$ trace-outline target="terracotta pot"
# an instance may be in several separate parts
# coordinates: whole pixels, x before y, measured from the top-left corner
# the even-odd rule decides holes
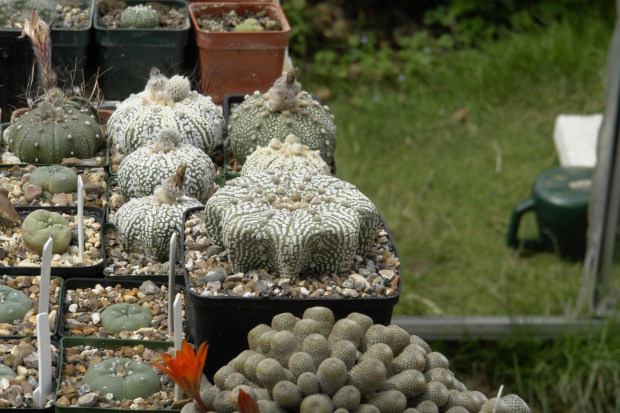
[[[258,90],[264,93],[281,74],[288,41],[290,26],[280,6],[276,4],[261,2],[214,2],[212,3],[195,3],[190,6],[190,14],[195,31],[199,54],[202,93],[211,96],[215,103],[220,103],[227,94],[247,94]],[[282,29],[278,31],[248,32],[208,32],[200,29],[197,23],[198,18],[205,15],[217,16],[233,10],[240,16],[247,11],[254,13],[266,11],[267,15],[278,20]]]

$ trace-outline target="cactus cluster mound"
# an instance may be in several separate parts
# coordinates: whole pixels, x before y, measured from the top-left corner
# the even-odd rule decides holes
[[[259,147],[251,154],[247,158],[241,171],[241,175],[246,175],[259,173],[267,170],[290,171],[303,171],[310,172],[314,171],[326,175],[332,175],[329,167],[317,151],[312,151],[305,145],[301,144],[301,140],[297,137],[293,135],[288,135],[283,143],[277,139],[272,139],[267,147]]]
[[[46,243],[51,236],[53,239],[52,249],[53,253],[62,253],[67,249],[71,241],[72,234],[69,222],[60,214],[56,212],[41,209],[31,212],[24,220],[21,228],[22,234],[22,241],[24,246],[31,251],[41,254]]]
[[[222,141],[224,122],[222,115],[210,98],[199,94],[195,91],[191,91],[189,81],[186,77],[178,75],[173,76],[169,79],[161,73],[157,68],[153,68],[144,91],[137,94],[133,94],[119,105],[110,118],[107,125],[109,135],[118,150],[125,154],[129,154],[142,146],[154,143],[163,129],[172,128],[176,130],[181,134],[183,143],[192,145],[210,155]]]
[[[135,399],[139,397],[146,398],[156,392],[161,388],[158,374],[150,366],[140,362],[124,358],[113,357],[91,365],[86,372],[83,379],[84,383],[89,386],[91,391],[99,391],[103,394],[111,393],[115,400]]]
[[[159,135],[155,144],[141,147],[124,158],[119,166],[118,179],[120,190],[125,198],[129,199],[151,195],[157,186],[161,185],[162,181],[174,174],[179,165],[183,163],[187,165],[184,189],[187,196],[206,202],[214,183],[216,174],[215,166],[209,156],[195,146],[181,143],[181,135],[176,129],[163,129]]]
[[[23,319],[26,314],[33,306],[33,304],[29,297],[23,292],[4,285],[0,285],[0,323],[5,323],[12,324],[16,320]]]
[[[468,390],[449,369],[449,362],[442,354],[433,351],[425,341],[395,325],[386,326],[373,323],[371,317],[358,313],[352,313],[345,318],[335,321],[333,313],[326,307],[314,307],[306,310],[301,319],[290,313],[279,314],[273,318],[271,326],[260,324],[248,333],[249,350],[244,351],[215,373],[213,385],[203,378],[201,397],[209,409],[222,413],[238,411],[237,396],[240,388],[257,400],[260,412],[299,412],[303,413],[330,412],[416,413],[427,412],[465,413],[492,412],[495,403],[499,403],[499,413],[529,413],[530,410],[524,401],[514,394],[503,397],[498,402],[494,399],[489,400],[482,392]],[[192,403],[183,408],[182,413],[199,412],[197,405]]]
[[[161,261],[166,259],[169,253],[169,247],[170,239],[173,233],[179,234],[182,226],[183,212],[189,208],[203,205],[199,200],[184,196],[183,185],[185,178],[186,165],[181,163],[173,177],[166,179],[155,191],[153,195],[133,199],[121,206],[114,217],[114,224],[118,231],[119,237],[126,251],[142,250],[148,259]]]
[[[149,5],[139,5],[128,7],[122,12],[120,19],[122,28],[153,28],[159,26],[159,16],[156,10]]]
[[[331,274],[350,269],[355,255],[365,255],[373,243],[379,222],[379,216],[374,204],[353,185],[333,177],[311,172],[281,172],[267,171],[259,174],[246,175],[230,181],[210,198],[205,207],[205,219],[207,234],[213,243],[227,249],[229,260],[235,271],[248,271],[252,269],[263,268],[275,271],[282,276],[289,277],[297,276],[304,270]]]
[[[239,163],[244,164],[248,156],[258,148],[268,146],[273,138],[283,141],[288,135],[292,134],[299,137],[302,144],[307,146],[312,150],[318,150],[322,158],[328,163],[332,162],[337,140],[335,124],[327,106],[322,106],[306,92],[301,90],[301,86],[296,79],[297,69],[294,69],[275,81],[273,86],[265,95],[258,92],[247,96],[230,117],[228,125],[228,135],[234,155]]]

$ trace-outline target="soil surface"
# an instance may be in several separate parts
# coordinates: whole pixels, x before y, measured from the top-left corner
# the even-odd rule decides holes
[[[186,16],[186,9],[173,7],[153,2],[145,2],[144,5],[150,6],[158,12],[160,25],[155,29],[183,29],[188,27],[189,22]],[[97,23],[106,28],[111,29],[120,28],[121,25],[120,20],[122,12],[128,6],[125,2],[113,0],[97,0],[97,7],[98,12],[97,19]]]
[[[201,30],[212,32],[229,32],[234,31],[237,26],[241,24],[247,19],[251,18],[256,19],[265,31],[278,31],[282,30],[281,26],[278,20],[267,16],[265,11],[258,13],[245,12],[242,16],[238,16],[235,10],[218,16],[208,15],[201,16],[196,20]]]
[[[54,29],[77,30],[85,29],[91,26],[90,11],[80,0],[67,0],[58,2],[57,0],[0,0],[0,27],[22,29],[24,25],[24,20],[30,20],[32,10],[37,10],[41,18],[46,22]]]

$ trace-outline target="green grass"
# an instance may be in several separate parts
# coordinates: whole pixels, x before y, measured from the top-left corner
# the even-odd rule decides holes
[[[336,157],[340,178],[354,183],[374,202],[385,219],[395,240],[400,255],[404,289],[395,311],[397,315],[451,315],[562,314],[574,307],[581,284],[582,263],[567,261],[548,253],[528,255],[513,251],[505,246],[505,236],[511,212],[516,204],[528,198],[532,181],[542,171],[558,164],[552,134],[555,117],[562,113],[596,114],[604,109],[604,82],[606,58],[613,25],[596,16],[585,16],[579,27],[566,23],[555,23],[534,33],[510,33],[493,42],[482,44],[479,49],[449,53],[436,57],[433,65],[422,69],[418,75],[397,85],[341,83],[312,77],[310,67],[305,71],[304,86],[311,91],[328,85],[333,94],[326,101],[335,117],[339,139]],[[528,216],[520,237],[533,237],[537,231],[533,217]],[[465,107],[468,114],[465,122],[454,121],[452,114]]]

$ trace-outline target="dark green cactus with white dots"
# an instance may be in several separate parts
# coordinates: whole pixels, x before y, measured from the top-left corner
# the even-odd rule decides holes
[[[347,318],[336,321],[331,310],[322,306],[306,309],[301,319],[290,313],[279,314],[273,318],[271,325],[261,324],[248,333],[249,349],[241,353],[215,374],[214,385],[210,385],[202,398],[208,408],[217,412],[233,412],[238,410],[236,398],[239,389],[251,389],[261,412],[368,412],[391,413],[431,411],[446,411],[491,412],[495,403],[499,403],[505,413],[530,413],[528,406],[516,395],[505,396],[498,402],[488,400],[482,393],[468,390],[454,376],[446,365],[447,359],[438,353],[430,351],[428,344],[395,325],[385,326],[374,324],[370,317],[357,313],[350,314]],[[414,351],[423,362],[406,366],[399,358]],[[308,333],[307,327],[315,323],[330,326],[321,334],[314,332]],[[183,407],[182,413],[191,413],[201,411],[194,402]],[[377,338],[379,333],[384,335],[381,341]],[[353,364],[348,364],[353,353]],[[443,383],[449,383],[450,389]]]

